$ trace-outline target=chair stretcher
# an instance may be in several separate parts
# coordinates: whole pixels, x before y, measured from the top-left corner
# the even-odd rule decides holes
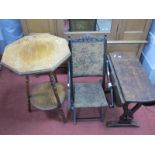
[[[126,126],[133,127],[138,127],[138,125],[133,119],[133,115],[142,105],[147,106],[154,105],[155,103],[155,86],[152,85],[149,80],[145,72],[143,67],[139,61],[132,52],[112,52],[114,53],[110,53],[107,57],[107,63],[109,70],[110,73],[107,73],[107,75],[111,75],[109,79],[114,92],[112,98],[114,103],[118,106],[122,106],[124,112],[120,117],[119,121],[111,121],[107,122],[107,126],[110,127]],[[131,109],[128,107],[130,103],[134,104],[133,108]]]

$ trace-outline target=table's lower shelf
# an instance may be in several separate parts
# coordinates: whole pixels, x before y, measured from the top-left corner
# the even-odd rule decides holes
[[[45,82],[37,86],[32,90],[30,100],[32,105],[37,108],[41,110],[51,110],[57,108],[58,102],[57,104],[56,98],[55,96],[51,85],[50,82]],[[65,89],[60,83],[56,83],[56,85],[57,91],[60,99],[61,105],[64,102],[65,98]]]

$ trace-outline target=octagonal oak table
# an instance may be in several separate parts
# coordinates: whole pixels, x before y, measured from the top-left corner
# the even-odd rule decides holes
[[[6,47],[4,53],[2,57],[2,65],[6,67],[19,75],[22,75],[26,77],[26,86],[28,101],[28,110],[30,113],[31,109],[31,104],[38,109],[43,110],[49,110],[56,109],[58,110],[58,114],[62,117],[65,122],[65,116],[62,107],[62,103],[64,102],[65,98],[65,90],[63,86],[58,82],[55,72],[56,68],[58,67],[65,61],[70,57],[70,52],[67,41],[65,39],[48,34],[42,33],[38,33],[40,34],[33,34],[29,36],[26,36],[18,40],[7,46]],[[30,87],[29,76],[32,75],[48,75],[49,77],[49,82],[44,82],[37,86],[30,92]]]

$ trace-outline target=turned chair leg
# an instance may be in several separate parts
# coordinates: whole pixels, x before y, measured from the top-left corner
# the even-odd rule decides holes
[[[31,112],[32,111],[31,108],[30,95],[29,81],[29,76],[26,76],[26,89],[28,102],[28,111]]]

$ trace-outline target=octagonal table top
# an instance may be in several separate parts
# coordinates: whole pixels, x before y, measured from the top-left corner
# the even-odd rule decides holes
[[[13,71],[20,75],[24,75],[40,73],[44,73],[48,72],[53,71],[65,61],[69,58],[70,54],[70,51],[68,46],[68,42],[64,39],[53,35],[42,33],[38,34],[34,34],[29,36],[26,36],[18,40],[7,46],[6,47],[4,53],[2,57],[2,65],[3,65]]]

